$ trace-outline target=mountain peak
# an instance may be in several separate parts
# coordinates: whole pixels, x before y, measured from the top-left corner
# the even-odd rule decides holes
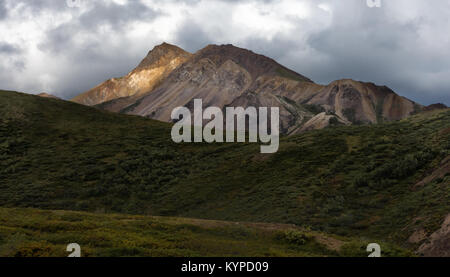
[[[177,46],[172,44],[166,43],[168,42],[164,42],[160,44],[155,46],[154,47],[149,53],[156,49],[160,49],[168,51],[180,51],[184,52],[184,50]]]
[[[313,82],[310,79],[281,65],[273,59],[263,55],[254,53],[253,51],[230,44],[217,45],[215,44],[211,44],[195,53],[194,61],[198,61],[205,58],[209,59],[217,65],[220,65],[230,60],[241,66],[247,70],[255,80],[262,75],[276,75],[299,81]]]
[[[232,44],[208,44],[207,46],[200,50],[200,51],[208,49],[238,49],[243,50],[248,52],[252,52],[250,50],[238,47]]]
[[[162,44],[155,46],[141,62],[138,66],[127,75],[123,77],[110,79],[96,87],[72,99],[75,102],[91,106],[96,105],[116,99],[139,95],[151,91],[157,86],[176,68],[188,60],[193,55],[178,47],[164,42]]]
[[[234,44],[224,44],[220,45],[214,44],[210,44],[200,50],[195,54],[200,55],[209,55],[213,54],[230,55],[243,54],[252,55],[250,54],[257,55],[255,53],[250,50],[243,48],[238,47],[233,45]],[[261,56],[263,55],[259,55],[257,56]]]
[[[181,56],[187,58],[191,55],[190,53],[184,50],[177,46],[164,42],[163,43],[154,47],[141,62],[138,66],[137,68],[144,68],[149,66],[153,66],[156,63],[162,58],[165,57],[170,58],[174,58],[178,56]]]
[[[158,47],[162,47],[175,46],[166,42],[164,42],[157,46]]]
[[[427,106],[423,109],[426,111],[441,110],[444,109],[448,109],[448,108],[445,104],[441,103],[435,103],[437,104],[432,104],[428,106]]]

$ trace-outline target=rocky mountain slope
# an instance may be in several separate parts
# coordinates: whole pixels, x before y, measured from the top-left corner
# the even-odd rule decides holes
[[[132,85],[123,85],[124,82],[128,84],[131,77],[125,77],[124,81],[111,80],[74,100],[79,103],[94,105],[101,103],[99,107],[111,111],[137,115],[168,122],[173,109],[180,106],[192,107],[192,99],[201,98],[205,107],[214,106],[222,108],[229,106],[280,107],[281,133],[293,134],[312,129],[321,129],[333,124],[354,124],[375,123],[403,119],[423,107],[397,94],[387,87],[350,80],[337,80],[326,86],[317,84],[305,77],[281,65],[269,58],[232,45],[210,45],[191,55],[174,46],[163,44],[150,52],[149,56],[169,56],[168,61],[177,57],[173,65],[162,74],[153,70],[139,71],[143,81]],[[159,59],[149,59],[144,63],[146,68],[158,68]],[[121,85],[109,85],[120,81]],[[129,76],[135,76],[135,69]],[[88,96],[90,95],[101,95],[101,97]]]
[[[148,54],[135,69],[125,76],[120,78],[113,78],[108,80],[96,87],[76,97],[71,100],[77,103],[93,106],[108,101],[125,97],[137,97],[154,89],[176,68],[190,58],[191,54],[175,46],[164,43],[161,45],[157,46],[151,51]]]
[[[425,256],[432,257],[450,257],[450,213],[444,221],[440,229],[430,235],[420,247],[417,252]]]
[[[448,108],[445,104],[439,103],[435,103],[437,104],[433,104],[425,107],[424,110],[426,111],[439,110],[446,109]]]

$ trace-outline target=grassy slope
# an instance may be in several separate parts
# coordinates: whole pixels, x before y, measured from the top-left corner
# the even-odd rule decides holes
[[[9,92],[0,92],[0,207],[31,207],[45,209],[73,210],[203,218],[237,221],[272,222],[292,224],[349,237],[367,237],[381,241],[392,241],[408,247],[417,247],[404,243],[409,235],[418,228],[423,228],[429,233],[437,229],[450,209],[450,176],[441,178],[423,187],[414,188],[414,184],[421,179],[444,158],[450,154],[450,111],[417,115],[410,120],[373,126],[337,127],[282,139],[280,151],[273,155],[259,155],[259,144],[175,144],[170,141],[170,125],[136,117],[113,114],[70,103]]]
[[[125,214],[98,214],[63,211],[47,211],[31,209],[10,209],[0,208],[0,256],[17,257],[64,257],[70,253],[65,252],[68,243],[77,243],[82,247],[82,257],[140,256],[165,257],[227,256],[232,257],[270,257],[353,256],[367,257],[366,246],[371,242],[327,235],[287,225],[271,224],[238,223],[192,219],[123,215]],[[381,244],[383,256],[412,256],[411,252],[403,250],[388,244]]]

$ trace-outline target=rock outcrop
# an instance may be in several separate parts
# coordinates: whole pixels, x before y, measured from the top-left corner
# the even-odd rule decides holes
[[[450,213],[445,219],[440,229],[435,232],[429,237],[427,242],[421,245],[417,252],[427,257],[450,257]]]
[[[46,98],[59,99],[60,99],[60,98],[50,94],[44,92],[39,94],[38,95],[38,96]]]

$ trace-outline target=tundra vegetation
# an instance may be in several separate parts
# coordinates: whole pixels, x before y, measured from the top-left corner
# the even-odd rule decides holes
[[[389,245],[383,253],[410,255],[432,233],[439,229],[450,208],[450,177],[448,173],[422,181],[432,175],[450,153],[450,110],[424,112],[397,122],[357,126],[335,126],[298,135],[281,138],[278,153],[264,155],[259,153],[259,145],[246,143],[224,144],[210,143],[174,143],[170,137],[172,125],[135,116],[116,114],[60,100],[2,91],[0,95],[0,247],[0,255],[63,255],[60,245],[75,241],[88,246],[84,253],[94,256],[191,255],[259,256],[264,255],[317,255],[322,256],[365,255],[365,241]],[[238,228],[205,228],[189,221],[181,224],[165,224],[167,218],[154,218],[149,216],[177,217],[242,222],[257,222],[295,225],[303,234],[288,233],[289,228],[283,227],[282,234],[252,229],[247,233]],[[319,233],[342,242],[336,250],[321,246]],[[422,240],[412,242],[407,239],[419,229],[426,233]]]

